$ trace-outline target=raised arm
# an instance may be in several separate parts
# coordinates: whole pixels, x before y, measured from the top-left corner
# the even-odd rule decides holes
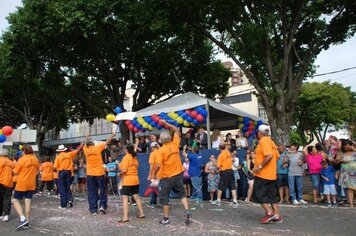
[[[165,125],[168,129],[172,130],[175,134],[179,134],[180,133],[179,128],[171,124],[164,120],[162,120],[163,125]]]
[[[107,146],[109,143],[111,143],[112,139],[116,136],[116,132],[113,132],[108,138],[106,141]]]
[[[187,154],[188,156],[186,149],[187,149],[187,145],[184,145],[183,150],[183,155],[185,158],[186,160],[187,158]]]

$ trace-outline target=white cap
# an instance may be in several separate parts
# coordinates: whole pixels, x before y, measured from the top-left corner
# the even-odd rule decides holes
[[[67,148],[63,145],[59,145],[57,150],[55,151],[60,152],[62,152],[67,150]]]
[[[158,147],[158,143],[156,142],[152,142],[150,146],[153,147]]]
[[[258,131],[260,131],[267,135],[269,135],[270,131],[270,130],[269,126],[262,124],[258,127]]]
[[[8,154],[8,153],[7,149],[0,149],[0,156],[7,156]]]

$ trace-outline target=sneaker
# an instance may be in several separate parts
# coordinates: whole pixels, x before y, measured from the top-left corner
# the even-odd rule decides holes
[[[104,215],[106,214],[106,212],[104,208],[102,206],[99,210],[99,214]]]
[[[137,206],[137,204],[135,203],[130,204],[133,206]]]
[[[272,214],[268,214],[266,213],[265,217],[264,217],[260,220],[262,224],[266,224],[270,222],[276,218],[275,214],[271,213]]]
[[[338,207],[338,203],[335,201],[331,204],[335,207]]]
[[[301,204],[308,204],[308,202],[307,202],[302,199],[298,202]]]
[[[21,221],[19,226],[15,228],[17,229],[15,230],[19,230],[24,229],[28,227],[29,227],[29,222],[26,218],[25,220]]]
[[[212,202],[212,204],[217,206],[221,206],[221,201],[216,200]]]
[[[233,201],[233,205],[236,206],[238,206],[239,205],[238,201]]]
[[[300,203],[296,200],[294,200],[292,201],[293,205],[300,205]]]
[[[247,198],[246,197],[245,202],[249,202],[249,199]]]
[[[154,207],[155,209],[155,204],[150,204],[149,207],[153,209]]]
[[[210,203],[213,204],[214,204],[214,201],[213,200],[209,200]]]
[[[326,206],[328,207],[332,207],[332,206],[331,202],[328,202]]]
[[[279,217],[275,217],[272,221],[272,222],[277,223],[283,223],[283,219],[280,215]]]
[[[70,208],[74,207],[73,206],[73,202],[71,201],[68,202]]]
[[[97,212],[92,212],[91,214],[92,216],[96,216],[97,214]]]
[[[165,219],[161,220],[158,222],[163,225],[169,225],[170,223],[169,219],[165,220]]]
[[[186,225],[192,224],[191,223],[192,213],[190,211],[186,210],[185,212],[186,220],[185,221]]]
[[[68,209],[65,207],[59,206],[58,209]]]
[[[3,221],[4,222],[8,222],[9,221],[9,217],[10,216],[7,215],[3,216],[2,222]]]

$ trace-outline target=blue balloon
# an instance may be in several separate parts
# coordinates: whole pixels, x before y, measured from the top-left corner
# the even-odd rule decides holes
[[[144,129],[140,124],[136,124],[138,125],[134,126],[140,130]]]
[[[187,119],[185,118],[189,115],[188,114],[184,112],[181,116],[183,119]]]
[[[194,125],[199,125],[201,123],[195,119],[192,120],[194,121],[192,121]]]
[[[258,120],[257,123],[257,125],[260,125],[264,123],[260,120]]]
[[[204,109],[203,109],[199,112],[202,116],[206,117],[207,113],[208,112]]]
[[[182,116],[185,112],[186,111],[181,110],[177,112],[178,116]]]
[[[195,109],[197,110],[196,111],[200,114],[201,114],[201,111],[205,109],[203,107],[199,107]]]
[[[244,126],[242,129],[242,130],[244,133],[248,131],[248,127]]]
[[[150,121],[150,125],[153,127],[157,127],[158,124],[156,122],[152,121],[151,123]]]
[[[188,122],[192,122],[193,118],[189,116],[187,116],[185,120]]]
[[[1,134],[0,137],[0,143],[4,143],[6,140],[6,136],[3,134]]]
[[[162,118],[163,118],[167,116],[166,113],[162,112],[161,112],[159,116]]]
[[[156,128],[158,129],[162,129],[163,127],[158,124],[157,124]]]
[[[115,108],[115,113],[118,114],[122,112],[122,108],[118,106]]]

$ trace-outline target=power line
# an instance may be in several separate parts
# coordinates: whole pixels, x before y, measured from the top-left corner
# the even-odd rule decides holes
[[[312,77],[324,76],[325,75],[334,74],[350,70],[355,69],[356,69],[356,67],[351,67],[347,68],[340,70],[329,72],[318,74],[311,76]]]

